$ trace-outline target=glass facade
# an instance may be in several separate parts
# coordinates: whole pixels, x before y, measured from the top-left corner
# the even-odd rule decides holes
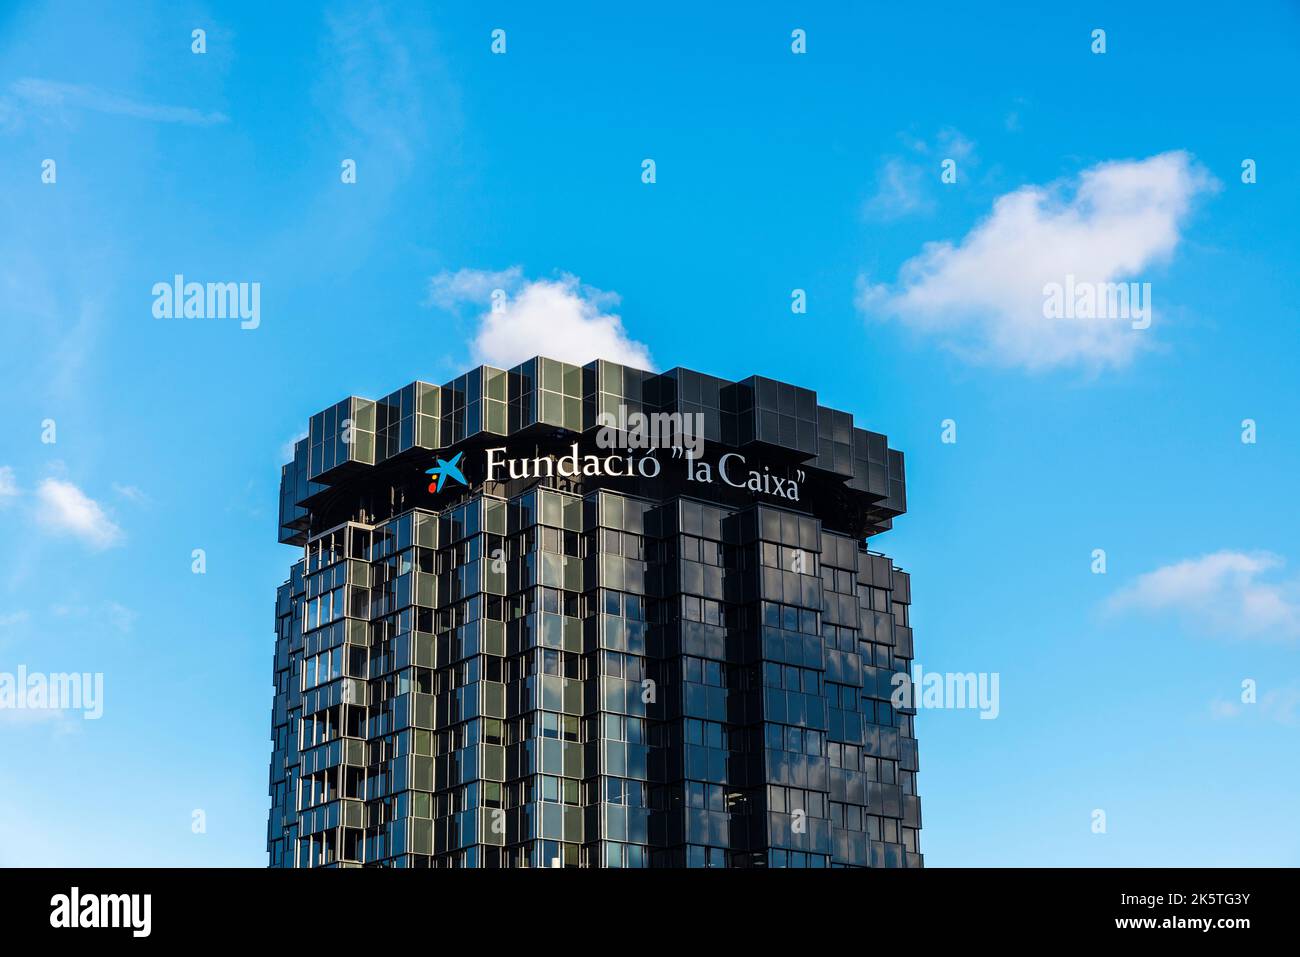
[[[915,712],[892,707],[893,675],[911,668],[910,577],[867,544],[905,510],[903,459],[881,435],[856,428],[849,414],[818,406],[815,392],[757,376],[735,382],[680,369],[658,374],[599,361],[580,367],[538,357],[507,371],[480,367],[442,386],[416,382],[378,401],[351,397],[318,414],[282,472],[280,540],[302,550],[277,596],[268,844],[270,866],[537,867],[920,867]],[[636,413],[690,413],[704,441],[702,451],[611,449],[601,441],[603,419]],[[492,455],[535,463],[525,478],[491,466]],[[566,471],[561,458],[571,450],[591,461]],[[437,492],[431,476],[445,467],[459,469]]]

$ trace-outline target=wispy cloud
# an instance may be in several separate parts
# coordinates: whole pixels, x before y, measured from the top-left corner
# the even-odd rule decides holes
[[[871,219],[890,220],[932,210],[935,205],[927,190],[927,171],[917,163],[909,162],[899,157],[887,157],[878,172],[875,192],[867,204],[866,213]]]
[[[72,482],[48,477],[37,488],[37,520],[40,525],[54,532],[69,535],[98,550],[109,548],[120,543],[124,536],[121,529],[107,514],[98,502],[88,496]]]
[[[308,432],[302,431],[285,441],[280,447],[279,457],[282,464],[292,462],[295,452],[295,447],[298,442],[308,437]]]
[[[519,266],[496,272],[463,269],[434,276],[429,283],[429,303],[446,308],[470,305],[477,313],[477,331],[470,346],[475,361],[505,368],[538,354],[581,365],[596,358],[647,369],[655,368],[647,346],[628,337],[620,316],[609,310],[619,302],[618,295],[583,284],[577,277],[565,274],[556,279],[526,280]],[[494,299],[494,291],[500,289],[501,295]]]
[[[1232,637],[1269,638],[1294,638],[1300,635],[1300,592],[1295,581],[1263,581],[1263,577],[1284,567],[1284,559],[1271,553],[1224,550],[1167,565],[1144,574],[1112,596],[1105,605],[1110,613],[1134,612],[1171,615],[1194,630]]]
[[[138,616],[137,612],[115,601],[107,601],[103,607],[103,615],[115,629],[124,634],[129,633],[133,628]]]
[[[1288,726],[1295,726],[1300,724],[1300,688],[1289,687],[1266,691],[1260,699],[1260,706],[1266,716],[1278,723]]]
[[[1233,718],[1240,714],[1241,706],[1227,699],[1217,699],[1211,702],[1210,709],[1210,715],[1216,719],[1224,720]]]
[[[920,332],[938,337],[943,345],[972,360],[1035,369],[1074,364],[1102,367],[1124,365],[1137,353],[1142,338],[1126,323],[1109,320],[1064,321],[1044,319],[1044,286],[1074,277],[1081,283],[1105,283],[1136,277],[1141,270],[1171,259],[1196,196],[1216,187],[1215,181],[1184,152],[1169,152],[1141,160],[1103,163],[1084,171],[1076,181],[1044,187],[1028,185],[996,199],[990,215],[957,242],[931,242],[903,266],[893,285],[874,284],[861,277],[858,307],[870,317],[897,320]]]
[[[1300,687],[1293,685],[1284,687],[1268,689],[1261,694],[1255,704],[1241,703],[1223,698],[1216,699],[1210,703],[1210,715],[1217,720],[1231,720],[1249,715],[1253,712],[1267,720],[1285,726],[1292,727],[1300,725]]]
[[[1022,128],[1022,111],[1031,104],[1025,96],[1015,96],[1012,101],[1012,106],[1005,116],[1003,124],[1006,131],[1017,134]]]
[[[22,78],[11,84],[10,91],[14,99],[24,104],[46,110],[59,109],[83,110],[161,123],[174,123],[199,126],[209,126],[228,122],[228,117],[219,112],[206,112],[188,107],[164,105],[140,100],[85,84],[74,84],[36,78]]]
[[[125,485],[117,483],[113,483],[112,488],[116,494],[125,499],[139,505],[144,505],[149,503],[150,497],[141,489],[133,485]]]
[[[10,504],[20,493],[14,470],[11,466],[0,466],[0,508]]]
[[[875,191],[866,204],[864,211],[867,217],[874,220],[888,221],[931,212],[936,207],[935,192],[939,188],[942,160],[951,159],[958,163],[959,175],[965,175],[965,170],[976,163],[974,143],[957,130],[945,127],[931,142],[905,134],[900,136],[906,153],[886,156],[882,161],[876,177]]]
[[[7,727],[21,728],[36,725],[61,726],[66,730],[71,730],[74,720],[68,711],[57,709],[35,708],[18,708],[0,707],[0,728]]]
[[[325,14],[326,40],[318,97],[327,114],[339,124],[339,135],[366,145],[367,153],[385,157],[386,166],[395,163],[402,171],[411,166],[429,137],[430,123],[436,120],[439,127],[448,121],[448,103],[441,97],[432,104],[428,102],[428,89],[448,90],[442,60],[437,51],[437,38],[409,9],[381,4],[335,8]]]
[[[333,3],[325,10],[310,96],[312,110],[303,114],[314,133],[330,143],[334,169],[310,199],[296,199],[282,226],[254,247],[257,260],[291,260],[298,264],[291,276],[306,283],[322,272],[346,276],[366,260],[367,251],[390,243],[392,231],[383,224],[395,204],[401,202],[415,173],[434,175],[448,168],[461,149],[458,83],[441,52],[441,38],[432,23],[441,18],[421,4],[372,2],[364,5]],[[341,183],[341,164],[346,158],[356,162],[356,185]],[[337,242],[338,229],[346,222],[348,242]]]
[[[260,520],[268,514],[265,505],[267,498],[264,489],[260,489],[258,481],[250,477],[245,482],[241,489],[231,489],[232,493],[225,506],[225,512],[246,516],[255,520]]]
[[[79,597],[74,596],[71,600],[54,604],[49,607],[48,614],[52,617],[80,623],[88,620],[92,626],[109,625],[121,633],[126,634],[132,631],[139,616],[138,612],[116,601],[109,600],[92,604],[82,602]]]

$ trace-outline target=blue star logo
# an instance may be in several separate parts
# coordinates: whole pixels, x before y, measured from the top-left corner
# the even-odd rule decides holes
[[[426,474],[437,476],[436,482],[430,481],[429,491],[433,493],[440,492],[446,480],[450,478],[466,486],[467,482],[458,464],[464,452],[459,452],[449,460],[437,458],[437,465],[433,468],[426,470]]]

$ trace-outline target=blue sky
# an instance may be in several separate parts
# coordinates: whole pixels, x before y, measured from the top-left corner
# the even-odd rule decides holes
[[[479,359],[504,356],[548,322],[560,353],[594,342],[728,377],[763,374],[810,386],[907,454],[910,512],[875,543],[912,572],[918,659],[927,670],[1000,673],[1000,717],[955,710],[920,715],[922,843],[929,865],[1300,865],[1300,636],[1297,354],[1297,53],[1300,19],[1293,5],[1267,1],[1244,13],[1181,4],[943,5],[922,15],[903,5],[747,5],[744,15],[697,4],[620,13],[594,5],[462,5],[450,8],[177,3],[107,13],[100,4],[0,4],[0,392],[6,409],[0,429],[0,671],[103,672],[104,717],[0,713],[0,863],[263,865],[274,591],[295,554],[275,539],[279,464],[310,414],[349,394],[378,396],[417,378],[442,382]],[[1152,325],[1053,326],[1038,313],[1043,283],[1061,276],[1151,283]],[[193,280],[260,283],[260,323],[156,321],[151,288],[179,273]],[[484,290],[501,285],[511,298],[504,328],[485,321]],[[808,313],[791,313],[791,290],[806,289]],[[793,29],[806,30],[807,53],[791,53]],[[505,55],[489,50],[494,28],[506,30]],[[191,573],[194,548],[205,549],[207,574]],[[940,182],[943,160],[956,160],[957,182]],[[343,160],[356,160],[357,182],[341,183]],[[1257,701],[1241,702],[1242,680],[1256,681]],[[655,160],[656,183],[642,183],[642,160]],[[1256,442],[1242,443],[1242,420],[1256,421]],[[957,442],[941,442],[943,420],[956,422]]]

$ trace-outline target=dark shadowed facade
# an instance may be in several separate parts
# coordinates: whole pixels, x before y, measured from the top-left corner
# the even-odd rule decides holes
[[[903,456],[842,412],[819,406],[812,390],[759,377],[733,382],[681,369],[655,374],[602,361],[579,367],[539,357],[508,371],[481,367],[441,387],[417,381],[378,401],[352,397],[314,416],[281,477],[280,540],[304,551],[278,592],[268,846],[271,866],[546,867],[805,867],[922,866],[914,711],[891,707],[892,677],[913,659],[909,577],[867,544],[905,510]],[[639,442],[637,415],[654,415],[675,429],[676,447],[608,447]],[[688,443],[680,423],[702,422],[703,446]],[[625,430],[600,429],[600,415],[612,416]]]

